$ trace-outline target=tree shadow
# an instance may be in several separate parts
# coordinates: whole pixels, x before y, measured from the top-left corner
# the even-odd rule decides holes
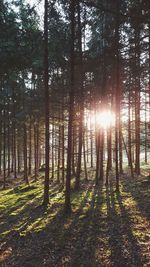
[[[42,201],[42,191],[41,189],[32,193],[33,187],[30,188],[30,185],[29,187],[21,188],[21,190],[17,189],[14,191],[14,195],[18,196],[17,197],[15,201],[15,205],[11,207],[11,206],[5,208],[1,215],[1,221],[5,222],[1,225],[1,233],[6,231],[7,232],[8,230],[8,234],[11,234],[11,230],[15,229],[13,228],[18,228],[18,232],[20,231],[24,231],[28,225],[34,223],[37,219],[41,218],[41,220],[46,216],[45,213],[46,212],[45,207],[44,207],[40,205]],[[60,194],[60,185],[54,185],[54,189],[53,186],[50,189],[50,197],[55,197],[59,192]],[[56,209],[56,203],[54,203],[49,207],[49,211],[50,213],[50,209],[54,209],[54,204]],[[25,192],[29,192],[29,194],[31,189],[31,194],[30,194],[26,196],[22,195]],[[6,233],[5,238],[8,237]],[[9,200],[11,203],[11,198]],[[13,200],[13,195],[12,198]]]
[[[103,202],[101,190],[100,188],[93,187],[93,189],[89,188],[85,191],[80,192],[74,196],[73,200],[78,197],[79,193],[82,197],[80,199],[80,203],[78,206],[77,210],[74,211],[70,217],[64,216],[63,209],[63,205],[59,207],[58,211],[51,221],[47,224],[45,228],[38,232],[32,232],[24,237],[20,237],[17,241],[17,245],[12,239],[9,244],[13,249],[14,253],[13,257],[16,259],[15,266],[19,266],[20,262],[22,267],[33,266],[82,266],[96,266],[95,259],[95,251],[97,243],[98,231],[100,236],[104,230],[100,228],[99,224],[97,223],[98,217],[100,222],[100,207]],[[29,224],[33,223],[36,219],[32,214],[32,220],[33,221],[29,220]],[[17,256],[18,250],[20,251],[19,256]],[[50,208],[47,213],[51,213]],[[46,265],[42,265],[44,261]],[[29,245],[30,247],[30,254],[29,251]],[[100,264],[97,266],[101,266]]]
[[[125,192],[129,192],[132,196],[133,198],[136,202],[138,208],[141,214],[147,218],[149,221],[150,219],[150,208],[149,210],[150,203],[150,199],[149,190],[150,186],[148,181],[142,180],[144,181],[139,180],[141,181],[136,181],[136,183],[132,183],[131,185],[126,184],[128,183],[123,183],[123,189]]]
[[[52,188],[52,194],[53,196],[51,205],[45,210],[43,206],[36,206],[33,201],[25,208],[23,212],[27,213],[27,220],[20,230],[26,232],[22,237],[17,233],[10,236],[6,243],[6,247],[12,247],[13,254],[5,261],[3,266],[11,266],[12,260],[15,267],[41,267],[45,266],[58,267],[104,267],[108,266],[121,267],[130,266],[139,267],[143,266],[140,257],[140,251],[135,238],[132,233],[132,224],[129,214],[124,206],[121,194],[113,191],[113,184],[106,188],[102,184],[97,188],[89,182],[78,192],[72,192],[72,201],[73,211],[70,217],[65,216],[64,211],[64,197],[61,193],[57,196],[59,188]],[[42,225],[37,231],[35,227]],[[18,215],[17,219],[18,223],[20,219]],[[31,229],[28,231],[28,226]],[[24,214],[22,212],[20,216]]]
[[[93,185],[92,195],[90,201],[89,201],[87,197],[85,199],[83,203],[82,202],[82,207],[79,211],[78,215],[74,217],[73,221],[68,230],[68,236],[67,241],[64,246],[69,248],[69,244],[71,244],[71,251],[66,249],[66,250],[65,254],[61,257],[61,263],[64,264],[65,259],[69,257],[69,261],[65,266],[75,267],[78,266],[96,266],[95,257],[95,252],[97,244],[97,240],[99,228],[99,224],[97,223],[100,217],[100,209],[102,201],[101,200],[102,196],[100,187],[94,187]],[[88,208],[84,213],[84,208],[88,202]],[[66,241],[66,232],[64,235]],[[62,266],[64,265],[59,265]]]
[[[110,248],[111,250],[111,266],[117,267],[124,266],[142,266],[139,248],[138,247],[137,242],[132,233],[132,227],[129,215],[124,206],[122,202],[122,198],[120,193],[118,191],[118,193],[113,190],[113,187],[110,183],[110,187],[106,189],[106,193],[107,213],[108,224],[109,232],[108,230]]]
[[[68,223],[69,218],[65,217],[64,214],[63,202],[58,204],[58,197],[54,204],[50,206],[46,211],[44,207],[40,206],[35,209],[32,205],[27,207],[27,210],[30,210],[27,222],[23,226],[20,231],[25,231],[31,225],[33,225],[33,229],[31,226],[31,230],[25,236],[20,236],[18,232],[15,232],[15,234],[11,234],[10,238],[7,238],[7,242],[5,247],[8,246],[12,247],[16,261],[15,266],[20,266],[20,261],[22,266],[28,266],[28,261],[32,262],[32,266],[40,266],[36,264],[38,263],[33,263],[33,254],[37,259],[39,265],[43,261],[43,257],[46,257],[45,254],[47,251],[55,249],[56,253],[59,248],[57,244],[59,239],[61,245],[63,239],[65,242],[64,232],[68,230],[63,230],[66,222]],[[54,210],[55,214],[39,232],[34,231],[34,227],[35,227],[34,223],[38,220],[39,225],[46,217],[45,212],[51,215]],[[82,210],[83,204],[88,195],[85,195],[84,200],[83,198],[79,209],[76,214],[76,216],[80,213],[79,210]],[[52,234],[52,239],[49,235],[54,232],[56,234]],[[20,252],[18,257],[17,255],[18,249]],[[30,246],[30,254],[28,252]],[[52,263],[54,261],[51,259]],[[74,213],[72,216],[74,217]],[[48,240],[48,236],[50,237]],[[69,231],[68,234],[69,237]],[[88,194],[88,189],[87,192]],[[51,265],[54,266],[56,265]]]
[[[123,204],[122,197],[120,193],[118,192],[117,191],[116,196],[120,208],[122,219],[123,217],[123,230],[126,235],[128,242],[127,246],[130,254],[128,255],[130,256],[129,260],[131,261],[132,265],[137,266],[142,266],[141,256],[141,252],[136,239],[133,234],[132,223],[131,224],[131,219],[128,212],[127,211]]]
[[[120,216],[118,216],[115,205],[114,194],[111,188],[111,184],[109,189],[107,186],[106,191],[106,196],[107,214],[108,232],[110,248],[111,250],[111,258],[112,266],[121,266],[120,263],[124,263],[125,262],[125,258],[122,250],[123,246],[122,232],[121,234],[120,231]]]
[[[84,201],[79,210],[75,215],[72,222],[66,231],[64,228],[63,233],[64,233],[62,239],[57,243],[59,250],[55,253],[59,256],[59,251],[64,251],[62,255],[58,258],[54,266],[66,266],[70,267],[81,266],[86,267],[101,266],[105,266],[105,258],[104,254],[105,250],[109,250],[107,242],[107,235],[108,231],[106,214],[102,211],[104,202],[104,195],[102,183],[98,188],[93,186],[92,195],[89,202],[86,195]],[[84,209],[87,203],[89,204],[88,209],[84,213]]]

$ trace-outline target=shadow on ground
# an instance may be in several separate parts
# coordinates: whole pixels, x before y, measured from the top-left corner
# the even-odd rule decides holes
[[[10,191],[3,192],[2,202],[3,214],[1,215],[2,243],[0,262],[1,266],[30,267],[55,267],[59,266],[70,267],[96,267],[107,266],[122,267],[129,266],[133,267],[150,266],[150,255],[148,254],[147,225],[147,221],[145,221],[145,212],[148,217],[148,210],[143,213],[142,208],[131,189],[134,185],[130,188],[123,184],[121,193],[116,193],[112,183],[106,189],[102,184],[98,187],[95,187],[93,182],[85,183],[79,193],[73,191],[72,196],[72,202],[73,212],[70,217],[65,217],[63,211],[64,194],[61,186],[56,184],[51,186],[50,191],[50,204],[46,211],[40,204],[42,200],[42,190],[37,183],[31,188],[19,190],[18,192]],[[21,202],[16,197],[16,193]],[[11,200],[13,204],[11,207]]]

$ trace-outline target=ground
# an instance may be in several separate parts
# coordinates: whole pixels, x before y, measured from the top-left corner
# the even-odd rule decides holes
[[[72,212],[71,216],[65,217],[63,208],[64,198],[64,193],[62,185],[58,184],[52,184],[50,188],[50,203],[47,209],[41,206],[43,193],[43,185],[41,181],[31,183],[30,186],[22,185],[9,189],[0,191],[0,266],[5,267],[67,267],[108,267],[112,266],[117,267],[123,267],[127,266],[134,267],[146,267],[150,266],[150,232],[149,224],[150,214],[149,209],[150,205],[150,184],[147,178],[143,177],[132,179],[126,175],[122,176],[120,188],[120,193],[116,193],[114,184],[112,181],[107,188],[103,183],[96,188],[93,181],[83,183],[80,192],[72,192]]]

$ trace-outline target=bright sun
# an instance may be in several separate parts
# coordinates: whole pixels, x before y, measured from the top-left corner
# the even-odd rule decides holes
[[[100,111],[97,115],[97,122],[99,125],[105,129],[113,125],[114,125],[115,121],[115,117],[114,113],[113,113],[109,110],[101,112]]]
[[[104,129],[106,129],[110,127],[115,125],[115,114],[109,110],[104,110],[106,111],[98,112],[89,112],[87,118],[86,116],[87,125],[88,123],[88,128],[90,128],[90,125],[98,127],[96,126],[98,126]]]

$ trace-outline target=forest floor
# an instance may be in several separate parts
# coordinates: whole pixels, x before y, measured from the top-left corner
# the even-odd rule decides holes
[[[22,185],[0,191],[0,266],[5,267],[81,267],[108,267],[112,266],[117,267],[123,267],[127,266],[134,267],[146,267],[150,266],[150,229],[149,225],[150,213],[150,184],[147,178],[142,176],[133,180],[125,175],[122,176],[120,188],[120,193],[116,193],[114,184],[112,181],[107,188],[103,183],[96,188],[93,181],[82,183],[81,190],[77,192],[72,191],[72,213],[70,217],[66,217],[63,212],[64,196],[62,185],[54,184],[50,185],[50,203],[47,209],[41,206],[43,193],[43,186],[42,182],[32,182],[30,186]]]

